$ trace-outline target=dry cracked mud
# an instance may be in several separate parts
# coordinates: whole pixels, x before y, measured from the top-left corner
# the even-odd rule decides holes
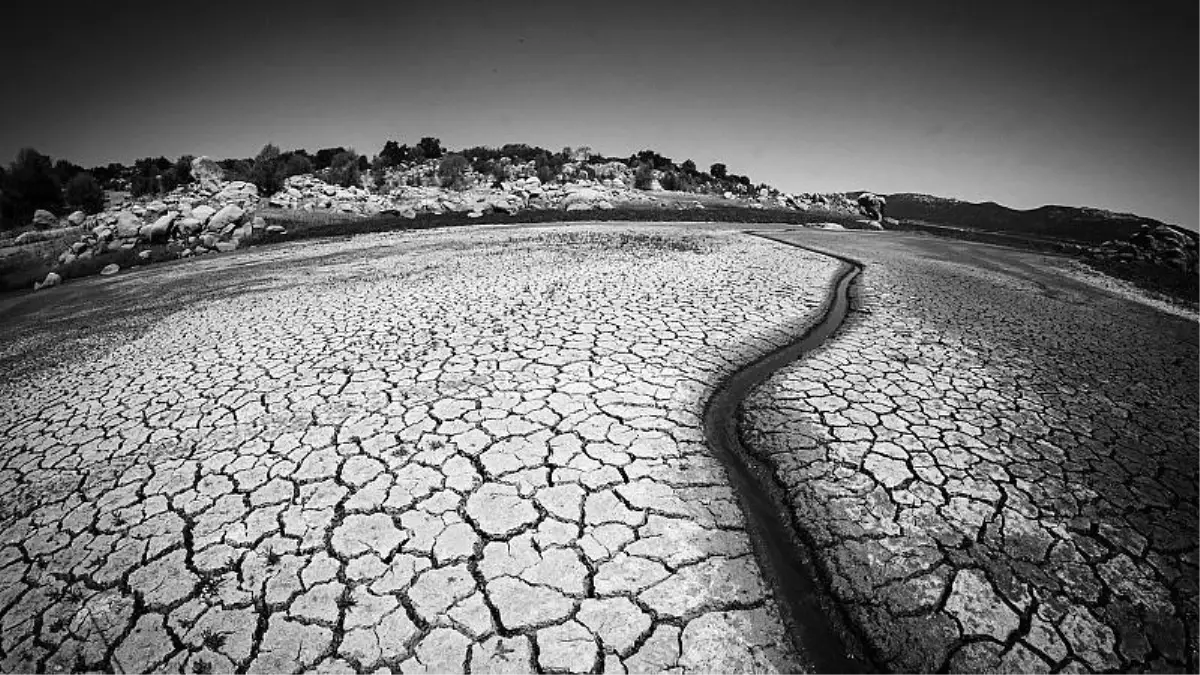
[[[751,551],[737,498],[705,443],[700,417],[714,384],[734,368],[793,339],[816,315],[839,266],[830,258],[731,232],[576,226],[560,228],[369,235],[346,241],[310,242],[123,274],[44,293],[38,300],[97,304],[102,310],[75,309],[93,325],[83,335],[52,307],[19,315],[4,330],[4,357],[14,370],[0,388],[0,664],[2,670],[245,671],[791,671],[802,668]],[[1162,565],[1149,548],[1111,564]]]
[[[944,243],[923,238],[791,234],[783,238],[864,262],[848,319],[834,338],[766,381],[745,403],[740,425],[747,444],[774,467],[800,527],[807,533],[830,588],[880,667],[897,671],[1008,672],[1197,672],[1197,324],[1073,282],[1050,258],[988,246]]]

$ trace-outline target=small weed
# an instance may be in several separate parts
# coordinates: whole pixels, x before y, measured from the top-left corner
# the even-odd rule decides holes
[[[202,597],[210,598],[218,592],[220,584],[219,580],[216,576],[210,575],[206,575],[201,577],[197,587],[198,591]]]
[[[200,634],[201,642],[203,646],[213,651],[218,651],[226,644],[227,636],[221,633],[217,633],[206,627]]]
[[[267,563],[269,566],[273,566],[277,565],[280,561],[282,556],[277,550],[272,549],[267,551],[266,558]]]
[[[207,675],[213,672],[213,667],[211,663],[204,659],[201,658],[194,660],[192,672],[198,675]]]

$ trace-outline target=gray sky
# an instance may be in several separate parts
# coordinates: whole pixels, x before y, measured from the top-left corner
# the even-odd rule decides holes
[[[521,142],[552,148],[583,145],[621,157],[646,147],[705,167],[714,161],[789,191],[913,191],[1028,208],[1049,204],[1112,208],[1197,228],[1197,10],[1194,2],[1097,3],[839,2],[468,2],[325,3],[311,10],[296,2],[18,3],[8,43],[8,90],[0,117],[0,158],[8,162],[22,145],[87,166],[159,155],[252,156],[268,141],[286,148],[346,145],[372,155],[390,138],[411,143],[426,135],[438,136],[448,148]]]

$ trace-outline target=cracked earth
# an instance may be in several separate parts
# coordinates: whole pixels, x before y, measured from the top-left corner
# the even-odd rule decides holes
[[[1197,325],[1067,281],[1039,256],[991,247],[880,237],[849,238],[797,233],[787,238],[865,262],[847,322],[832,340],[772,377],[744,404],[741,426],[748,445],[775,467],[800,527],[807,532],[833,593],[881,667],[902,671],[1100,672],[1107,671],[1197,672]]]
[[[91,281],[113,297],[140,296],[162,315],[130,332],[45,341],[56,357],[0,384],[0,663],[3,670],[242,671],[794,671],[801,667],[752,552],[737,498],[705,443],[700,417],[714,384],[733,369],[793,339],[814,318],[839,266],[829,258],[730,232],[578,226],[563,228],[370,235],[346,241],[308,242]],[[1160,553],[1161,518],[1149,512],[1144,541],[1128,533],[1129,555],[1108,554],[1109,530],[1092,533],[1103,551],[1052,548],[1057,556],[1108,556],[1069,569],[1120,574],[1129,589],[1154,588],[1133,572],[1187,571]],[[977,622],[1026,629],[1031,613],[1063,626],[1051,603],[1016,596]],[[170,290],[204,274],[226,285],[199,301]],[[991,577],[963,571],[952,582],[962,598]],[[12,360],[31,344],[15,338],[4,349]],[[925,575],[948,583],[951,561]],[[1137,486],[1120,475],[1121,494],[1135,499]],[[1029,522],[1037,524],[1036,494],[1027,495]],[[1081,630],[1104,625],[1076,616]]]

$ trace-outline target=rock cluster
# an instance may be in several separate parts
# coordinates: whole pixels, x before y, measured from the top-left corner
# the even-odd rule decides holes
[[[249,182],[220,180],[212,170],[217,166],[205,157],[193,161],[193,171],[199,178],[191,184],[162,195],[149,196],[113,206],[98,214],[89,217],[77,211],[65,220],[70,223],[78,222],[83,236],[67,248],[58,258],[58,265],[63,266],[111,251],[128,250],[159,244],[166,245],[169,252],[180,258],[215,251],[225,252],[237,249],[245,241],[267,229],[265,220],[255,215],[259,200],[257,188]],[[44,288],[54,285],[47,280],[34,288]],[[150,257],[145,249],[139,257],[144,260]]]
[[[1171,269],[1186,274],[1193,275],[1197,274],[1197,263],[1200,256],[1197,234],[1167,225],[1150,226],[1145,224],[1142,229],[1127,240],[1111,240],[1088,250],[1087,254],[1089,258],[1105,262],[1146,263]]]

